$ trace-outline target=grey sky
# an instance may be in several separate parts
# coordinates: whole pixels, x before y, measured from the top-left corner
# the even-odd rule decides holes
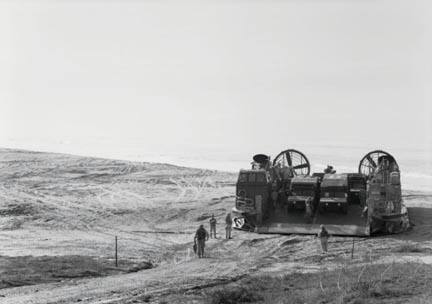
[[[120,141],[129,138],[145,139],[154,149],[172,148],[253,149],[264,146],[274,150],[298,142],[376,143],[385,146],[407,144],[431,149],[432,19],[430,1],[216,1],[0,1],[0,145],[12,137],[35,140],[102,137]]]

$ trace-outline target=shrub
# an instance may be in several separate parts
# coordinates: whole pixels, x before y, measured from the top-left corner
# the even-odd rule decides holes
[[[211,299],[210,304],[224,304],[247,303],[252,303],[257,301],[261,301],[263,299],[261,295],[256,291],[243,286],[238,288],[228,287],[218,289],[209,294],[209,298]]]
[[[426,252],[427,250],[426,248],[422,248],[416,244],[408,243],[407,243],[398,247],[393,250],[394,252],[403,253],[417,253]]]

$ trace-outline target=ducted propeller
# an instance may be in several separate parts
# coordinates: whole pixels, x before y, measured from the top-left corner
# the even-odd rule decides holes
[[[359,173],[369,176],[374,173],[379,164],[383,158],[387,158],[390,162],[394,162],[397,167],[397,163],[394,157],[387,152],[380,150],[376,150],[370,152],[364,156],[361,160],[359,164]]]
[[[302,152],[292,149],[288,149],[278,154],[274,160],[273,164],[274,166],[291,167],[296,175],[310,175],[310,164],[306,156]]]

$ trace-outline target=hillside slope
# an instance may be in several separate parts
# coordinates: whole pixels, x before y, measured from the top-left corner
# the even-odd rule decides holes
[[[292,236],[264,235],[235,231],[233,240],[210,240],[207,246],[207,258],[200,260],[195,258],[191,250],[194,231],[200,223],[207,224],[212,213],[219,220],[218,233],[222,233],[223,216],[233,207],[235,174],[165,165],[80,157],[69,155],[2,149],[0,156],[0,303],[97,303],[188,302],[203,302],[212,297],[208,295],[214,288],[229,286],[266,275],[274,277],[299,273],[319,273],[354,267],[371,267],[396,263],[413,263],[427,266],[432,263],[432,233],[431,229],[432,199],[430,195],[414,192],[403,194],[415,226],[413,230],[401,235],[355,239],[355,253],[351,260],[352,238],[331,238],[329,255],[321,255],[316,238],[312,236]],[[426,286],[405,298],[419,304],[431,289]],[[118,236],[119,267],[114,267],[114,236]],[[421,280],[429,284],[429,277]]]

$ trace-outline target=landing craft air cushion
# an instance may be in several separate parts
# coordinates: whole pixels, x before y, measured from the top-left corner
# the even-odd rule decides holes
[[[235,228],[253,230],[259,233],[281,233],[316,234],[321,224],[325,225],[329,233],[336,235],[352,235],[367,236],[373,233],[396,233],[406,230],[409,225],[407,210],[402,203],[400,181],[400,171],[395,159],[389,153],[379,150],[370,152],[360,160],[359,173],[314,173],[310,176],[310,162],[302,152],[292,149],[283,151],[271,162],[270,157],[263,154],[254,155],[252,169],[240,171],[236,187],[236,202],[233,211]]]

